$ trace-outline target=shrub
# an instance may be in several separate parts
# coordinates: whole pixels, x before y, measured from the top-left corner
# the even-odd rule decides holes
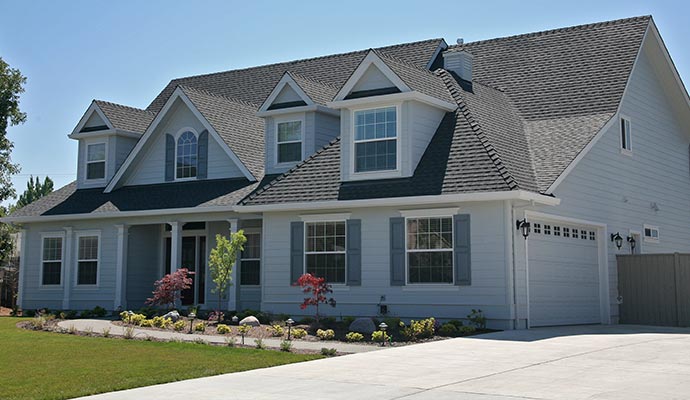
[[[337,355],[337,349],[333,348],[321,348],[321,354],[328,357],[332,357]]]
[[[154,325],[154,320],[152,319],[146,319],[142,321],[140,325],[142,327],[153,327]]]
[[[166,318],[158,316],[152,319],[153,323],[154,326],[157,327],[161,328],[166,329],[172,325],[172,319],[170,318]]]
[[[75,319],[79,316],[78,315],[77,311],[73,310],[66,310],[59,313],[60,320],[61,319]]]
[[[266,328],[269,333],[274,337],[282,337],[284,333],[284,330],[282,326],[276,324]]]
[[[307,296],[300,305],[300,309],[304,310],[309,306],[315,306],[315,318],[318,323],[319,320],[319,304],[328,304],[333,307],[337,304],[334,298],[328,298],[327,295],[333,292],[331,285],[326,282],[324,278],[320,278],[308,273],[301,276],[293,286],[300,286],[303,293]]]
[[[318,329],[316,333],[316,336],[321,340],[332,340],[335,336],[335,332],[331,329],[324,330],[320,329]]]
[[[294,328],[296,329],[292,329],[291,333],[292,337],[296,338],[297,339],[301,339],[307,336],[307,331],[304,329],[298,328]]]
[[[193,282],[189,275],[194,274],[186,268],[181,268],[170,274],[167,274],[153,284],[156,286],[152,293],[154,296],[146,300],[146,304],[173,307],[175,302],[183,297],[181,294],[183,290],[190,288]]]
[[[30,321],[30,327],[35,330],[43,330],[46,324],[46,318],[40,315],[39,315],[35,317]]]
[[[253,342],[255,342],[255,345],[256,349],[260,349],[261,350],[266,349],[266,348],[265,344],[264,344],[262,339],[257,339]]]
[[[327,328],[330,328],[335,327],[337,322],[335,317],[324,317],[319,320],[321,325]]]
[[[231,333],[231,328],[227,325],[223,324],[219,324],[216,328],[218,334],[227,334]]]
[[[193,330],[197,332],[205,332],[206,328],[206,324],[204,322],[200,322],[196,324],[194,324]]]
[[[345,337],[348,342],[359,342],[363,340],[364,338],[363,334],[356,332],[350,332],[346,334],[346,337]]]
[[[280,350],[284,352],[290,352],[292,348],[292,342],[288,340],[282,340],[280,344]]]
[[[236,338],[234,337],[226,337],[225,340],[226,345],[229,347],[235,347],[236,343]]]
[[[376,331],[372,333],[371,340],[375,342],[381,343],[382,342],[389,341],[390,337],[386,332],[382,331]]]
[[[146,306],[141,308],[137,311],[138,314],[142,314],[146,316],[146,318],[152,318],[157,315],[158,315],[160,310],[156,307],[150,306]]]
[[[185,321],[180,319],[181,320],[179,320],[173,324],[173,329],[178,332],[184,330],[186,326],[186,322]]]
[[[439,330],[439,334],[443,336],[454,336],[458,333],[458,329],[454,324],[450,323],[446,323],[441,326]]]
[[[311,317],[305,317],[298,321],[298,324],[305,325],[309,325],[316,321],[315,320],[315,319]]]
[[[104,338],[108,338],[110,335],[111,328],[110,327],[106,327],[102,329],[102,334]]]
[[[463,322],[459,320],[454,320],[456,319],[448,321],[448,323],[452,324],[458,329],[459,329],[463,326]]]
[[[459,331],[461,334],[466,335],[472,334],[476,332],[476,328],[473,326],[464,326],[460,328]]]
[[[239,333],[243,336],[250,332],[251,328],[252,327],[246,324],[242,324],[237,328]]]
[[[84,310],[80,312],[79,318],[81,318],[88,319],[93,317],[94,316],[92,311],[90,310]]]
[[[125,328],[123,335],[124,339],[133,339],[134,337],[134,328],[130,326],[129,326]]]
[[[425,338],[432,337],[435,331],[435,318],[429,318],[419,321],[411,320],[410,325],[403,327],[401,331],[404,337],[410,341],[414,341]]]
[[[68,329],[68,333],[73,335],[77,333],[78,331],[75,325],[70,325]]]
[[[482,329],[482,330],[486,329],[486,324],[487,320],[483,313],[480,309],[472,309],[470,314],[467,317],[470,323],[474,325],[477,329]]]
[[[217,310],[211,312],[208,316],[207,320],[210,322],[221,322],[225,319],[225,314],[221,311]]]
[[[86,328],[85,326],[83,333],[88,336],[91,336],[93,333],[93,327],[89,326],[87,326]]]
[[[92,313],[95,317],[100,318],[102,318],[106,316],[107,315],[107,311],[105,308],[98,306],[96,306],[92,311]]]
[[[351,316],[347,316],[342,318],[343,323],[349,327],[349,326],[356,318]]]

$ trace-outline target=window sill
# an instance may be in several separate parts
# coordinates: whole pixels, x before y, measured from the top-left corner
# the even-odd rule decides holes
[[[632,157],[633,153],[632,150],[628,150],[623,148],[620,149],[621,154]]]
[[[350,286],[348,286],[345,284],[332,284],[332,290],[335,292],[345,292],[350,291]]]
[[[39,290],[51,291],[55,291],[62,290],[64,286],[60,285],[40,285],[39,288]]]
[[[656,244],[660,243],[660,241],[659,239],[649,238],[645,238],[643,239],[645,243],[651,243]]]
[[[73,286],[73,289],[79,291],[84,291],[97,290],[100,288],[98,284],[93,285],[89,285],[83,284],[81,285],[77,285]]]
[[[402,287],[402,291],[408,291],[412,292],[419,291],[459,291],[461,287],[453,284],[408,284]]]

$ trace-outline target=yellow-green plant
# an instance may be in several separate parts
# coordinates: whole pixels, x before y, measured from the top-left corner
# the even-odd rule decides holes
[[[324,340],[332,340],[335,336],[335,332],[331,329],[324,330],[320,329],[318,329],[316,334],[319,339]]]
[[[178,332],[184,330],[186,325],[186,322],[183,320],[179,320],[173,324],[173,329]]]
[[[172,325],[172,319],[170,318],[166,318],[158,316],[157,316],[153,318],[153,326],[161,328],[166,329]]]
[[[143,320],[140,325],[142,327],[153,327],[154,325],[154,320],[152,319],[145,319],[147,320]]]
[[[297,339],[301,339],[307,336],[307,334],[308,334],[306,330],[301,328],[296,328],[291,330],[291,335],[292,337]]]
[[[414,341],[425,338],[428,338],[433,336],[435,332],[435,318],[429,318],[422,320],[418,321],[412,320],[411,321],[409,326],[404,326],[401,330],[402,335],[409,340]]]
[[[364,337],[361,333],[355,332],[350,332],[346,334],[346,340],[349,342],[359,342],[363,340],[365,338]]]
[[[231,333],[231,328],[227,325],[223,324],[219,324],[216,328],[217,333],[222,334],[227,334]]]
[[[195,332],[205,332],[206,328],[206,324],[204,322],[200,322],[196,324],[195,324],[193,328]]]
[[[282,337],[284,333],[284,330],[282,326],[276,324],[266,328],[269,333],[274,337]]]
[[[229,287],[232,285],[232,277],[233,267],[236,261],[238,254],[243,250],[243,246],[246,240],[242,229],[235,233],[230,233],[230,240],[225,236],[218,234],[216,236],[216,247],[211,250],[209,260],[209,268],[211,279],[216,285],[211,291],[218,294],[218,311],[222,306],[222,300]]]
[[[375,342],[382,342],[389,341],[390,337],[386,332],[382,331],[376,331],[372,333],[371,340]]]

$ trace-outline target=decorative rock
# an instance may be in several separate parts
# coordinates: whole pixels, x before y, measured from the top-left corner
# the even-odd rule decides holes
[[[173,323],[178,321],[180,317],[180,315],[177,310],[173,310],[163,315],[163,318],[167,318],[171,319]]]
[[[349,331],[356,332],[363,334],[367,334],[368,335],[373,333],[376,329],[374,322],[371,318],[357,318],[351,323],[349,327]]]
[[[255,326],[260,326],[260,322],[259,321],[256,317],[252,316],[247,316],[239,322],[239,325],[245,325],[252,326],[257,327]]]

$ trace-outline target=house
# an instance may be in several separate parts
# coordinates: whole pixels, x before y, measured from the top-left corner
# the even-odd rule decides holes
[[[21,226],[20,306],[24,308],[85,309],[98,305],[111,309],[142,307],[156,279],[180,266],[195,271],[193,288],[186,292],[181,304],[215,308],[206,261],[217,235],[243,229],[248,239],[224,305],[228,310],[253,309],[298,315],[302,293],[291,284],[307,270],[332,282],[338,307],[325,311],[334,315],[463,318],[473,309],[481,309],[493,328],[510,329],[534,326],[616,322],[618,317],[616,254],[690,251],[690,100],[651,17],[644,16],[455,45],[437,39],[172,80],[145,110],[94,100],[69,137],[79,143],[77,180],[4,219]]]

